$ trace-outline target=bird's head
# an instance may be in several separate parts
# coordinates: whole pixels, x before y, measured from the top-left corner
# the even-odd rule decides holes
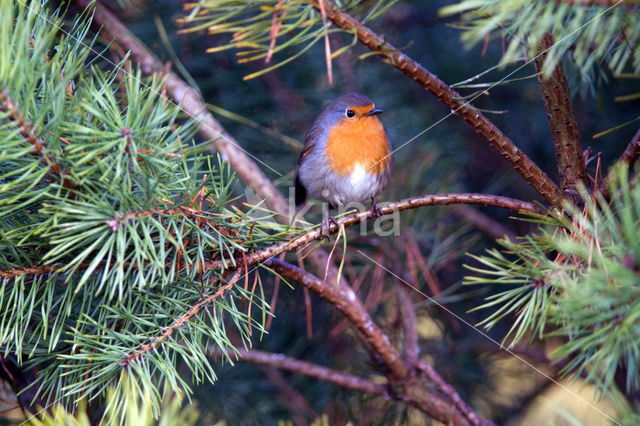
[[[332,121],[337,124],[347,125],[348,123],[359,124],[373,120],[378,121],[377,115],[383,112],[381,109],[377,109],[374,103],[371,99],[364,95],[354,92],[342,96],[333,101],[324,112],[331,116]]]

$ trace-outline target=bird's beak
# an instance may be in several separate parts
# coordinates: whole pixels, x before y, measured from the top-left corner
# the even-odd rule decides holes
[[[379,114],[383,112],[383,110],[379,109],[373,109],[364,115],[367,116],[371,116]]]

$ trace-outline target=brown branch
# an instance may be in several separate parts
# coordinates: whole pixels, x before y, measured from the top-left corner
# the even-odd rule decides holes
[[[538,73],[538,79],[544,100],[555,150],[558,169],[561,179],[563,189],[573,194],[577,193],[576,189],[579,182],[586,182],[586,174],[578,129],[569,94],[566,78],[561,64],[556,65],[552,73],[546,78],[543,72],[543,68],[548,56],[548,52],[553,46],[555,42],[553,36],[545,34],[540,43],[539,50],[540,54],[536,58],[535,62]]]
[[[640,156],[640,128],[633,137],[620,157],[614,164],[622,163],[626,164],[629,168],[633,167]],[[611,195],[609,192],[609,184],[611,181],[613,168],[599,185],[602,194],[606,199]],[[629,182],[629,188],[633,188],[637,182],[635,182],[640,176],[640,174]]]
[[[327,16],[333,23],[344,30],[357,36],[359,41],[408,76],[417,82],[435,96],[455,113],[459,115],[480,134],[513,165],[516,170],[530,183],[545,200],[555,207],[561,207],[564,195],[555,183],[523,152],[486,117],[480,112],[472,107],[467,101],[461,100],[462,96],[421,65],[386,41],[384,37],[380,36],[351,16],[337,7],[330,0],[324,0]],[[313,7],[319,9],[319,0],[312,0]]]
[[[528,212],[541,214],[545,212],[533,203],[505,197],[486,194],[464,193],[451,193],[449,194],[436,194],[420,196],[378,205],[383,215],[393,214],[394,212],[426,206],[460,204],[473,204],[505,208],[518,212]],[[241,262],[235,264],[251,265],[261,262],[273,256],[299,248],[313,241],[324,237],[320,229],[316,228],[288,241],[281,242],[244,256]],[[64,266],[57,266],[48,265],[39,267],[21,268],[13,268],[7,271],[0,271],[0,278],[13,278],[23,275],[31,274],[35,275],[54,272],[64,268]],[[336,224],[330,224],[329,232],[337,232],[341,226],[353,226],[372,217],[372,209],[368,209],[346,215],[336,220]],[[124,217],[138,217],[156,213],[173,214],[193,214],[197,212],[185,207],[166,210],[155,210],[127,213]],[[204,269],[222,269],[225,264],[220,260],[205,262]],[[227,265],[229,270],[234,268]],[[113,225],[107,222],[108,227]],[[323,265],[327,265],[325,260]]]
[[[200,299],[184,314],[174,319],[171,325],[163,329],[161,334],[152,338],[149,342],[144,344],[136,351],[123,357],[119,365],[125,367],[132,363],[140,360],[150,352],[156,348],[160,343],[170,338],[176,330],[183,326],[187,323],[203,309],[207,305],[225,295],[228,291],[232,289],[236,282],[240,277],[241,270],[237,270],[232,277],[223,284],[215,293],[205,296]]]
[[[130,52],[132,60],[139,64],[143,73],[148,74],[159,74],[165,76],[164,90],[180,107],[185,113],[200,124],[200,133],[206,139],[212,140],[213,146],[234,169],[240,178],[262,198],[266,199],[266,205],[281,213],[287,213],[287,204],[285,199],[273,184],[240,146],[237,142],[208,111],[206,104],[196,90],[191,87],[173,72],[167,72],[163,63],[144,46],[128,29],[120,20],[100,3],[96,1],[93,17],[93,23],[102,26],[102,34],[126,51]],[[90,7],[92,0],[78,0],[74,2],[84,9]]]
[[[323,280],[293,265],[275,258],[271,258],[264,264],[280,275],[304,286],[332,304],[344,315],[345,315],[364,337],[369,346],[373,348],[389,369],[394,380],[402,380],[408,376],[408,370],[399,354],[379,328],[373,321],[367,312],[362,303],[349,286],[345,285],[326,284]]]
[[[391,214],[397,211],[432,205],[442,205],[466,203],[506,208],[517,211],[542,212],[537,206],[531,203],[505,197],[483,194],[438,194],[415,197],[378,206],[383,215]],[[304,234],[300,237],[271,246],[243,257],[242,264],[246,266],[258,263],[278,254],[289,251],[307,244],[324,236],[319,228]],[[143,345],[141,349],[128,356],[122,361],[121,365],[126,365],[133,360],[137,360],[156,346],[161,341],[170,337],[174,330],[181,326],[200,311],[203,306],[223,294],[233,286],[227,284],[223,293],[219,291],[212,295],[206,296],[188,312],[179,318],[151,343]],[[371,218],[374,213],[369,209],[342,217],[329,227],[330,232],[337,232],[341,226],[351,226]],[[11,278],[21,275],[54,272],[54,268],[50,266],[36,268],[13,269],[9,271],[0,271],[0,277]],[[132,218],[159,212],[182,212],[181,208],[172,210],[152,210],[143,212],[131,213]],[[205,269],[223,269],[223,261],[210,261],[205,264]],[[360,303],[353,291],[345,284],[345,291]]]
[[[383,215],[392,214],[396,212],[425,206],[459,204],[473,204],[505,208],[518,212],[528,212],[541,214],[545,212],[532,203],[506,197],[486,194],[466,193],[444,193],[419,196],[378,205],[379,209]],[[279,243],[257,251],[246,256],[246,261],[249,265],[257,263],[283,252],[290,251],[324,237],[321,228],[316,228],[292,240]],[[331,223],[328,228],[330,232],[337,232],[341,226],[351,226],[373,217],[372,209],[367,209],[349,214],[336,219],[335,223]],[[205,269],[220,269],[224,267],[222,260],[217,260],[205,263]]]
[[[295,373],[312,377],[322,381],[328,382],[344,388],[371,394],[387,395],[386,386],[349,374],[309,362],[296,359],[280,354],[271,353],[254,349],[250,350],[240,349],[237,354],[238,360],[256,364],[270,366]]]
[[[387,386],[375,383],[365,379],[319,365],[278,354],[257,350],[245,350],[241,349],[237,355],[237,360],[273,367],[322,380],[349,389],[371,394],[382,395],[388,398],[393,397],[406,402],[406,395],[396,394],[389,394]],[[483,420],[478,417],[460,398],[457,394],[438,374],[432,367],[419,361],[418,368],[431,380],[443,389],[447,391],[447,395],[457,400],[456,404],[464,410],[469,417],[473,419],[472,424],[482,424]],[[218,356],[220,351],[215,351]]]
[[[460,425],[467,424],[492,424],[487,421],[478,417],[474,412],[472,416],[459,410],[453,399],[454,404],[410,377],[410,371],[404,363],[395,347],[391,344],[389,339],[373,321],[360,301],[356,296],[351,288],[345,285],[338,286],[325,283],[319,278],[295,266],[275,258],[271,258],[265,264],[278,274],[293,281],[311,290],[330,303],[344,315],[364,338],[369,348],[377,358],[382,360],[388,370],[387,375],[392,394],[397,391],[404,401],[428,414],[435,419],[448,424]]]
[[[184,206],[167,209],[153,209],[142,211],[135,211],[124,213],[118,213],[103,223],[114,231],[119,228],[121,224],[135,218],[148,217],[154,215],[181,215],[192,218],[204,218],[206,221],[206,216],[215,216],[216,214]],[[0,270],[0,278],[16,278],[25,275],[43,275],[58,272],[65,269],[68,265],[61,265],[49,265],[14,268],[7,270]],[[89,266],[91,262],[86,262],[78,265],[78,269],[83,269]],[[224,232],[223,228],[210,223],[208,224],[220,231]],[[125,262],[125,266],[129,266],[131,262]]]
[[[419,351],[417,325],[417,319],[415,309],[409,293],[403,285],[397,284],[395,288],[398,301],[398,309],[404,337],[404,353],[407,364],[412,367],[416,367],[419,357]]]
[[[618,162],[625,163],[631,168],[632,168],[640,156],[640,128],[634,136],[621,156]]]
[[[167,216],[182,216],[193,219],[199,219],[214,228],[222,232],[224,228],[211,223],[207,217],[218,216],[222,216],[224,215],[208,212],[203,210],[185,206],[177,206],[177,207],[165,209],[152,209],[141,211],[134,211],[123,213],[117,213],[111,218],[106,220],[104,224],[109,227],[115,232],[119,228],[121,224],[126,223],[130,220],[133,219],[149,217],[154,215]]]
[[[0,111],[4,111],[8,114],[8,118],[16,124],[19,130],[19,134],[31,145],[36,153],[41,156],[43,162],[47,164],[50,172],[58,178],[63,186],[68,189],[75,189],[76,186],[62,169],[53,156],[47,150],[44,142],[37,135],[31,123],[25,121],[23,114],[5,89],[0,92]]]
[[[25,275],[42,275],[47,274],[58,271],[64,267],[62,266],[46,265],[44,266],[37,266],[22,268],[12,268],[6,271],[0,271],[0,278],[6,279],[15,278]]]

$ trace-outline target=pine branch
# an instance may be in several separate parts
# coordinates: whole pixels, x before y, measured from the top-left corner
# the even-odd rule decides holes
[[[407,396],[389,394],[386,386],[378,384],[362,378],[304,361],[278,354],[257,350],[246,350],[240,349],[236,359],[240,361],[273,367],[322,380],[349,389],[372,394],[383,395],[389,398],[394,397],[402,401]],[[419,362],[417,367],[434,382],[438,381],[440,385],[449,392],[448,396],[458,399],[457,405],[459,404],[468,416],[475,419],[475,424],[482,424],[482,420],[461,400],[457,394],[449,385],[445,383],[435,370],[429,365]]]
[[[388,368],[391,376],[394,381],[402,380],[408,376],[409,372],[400,355],[380,329],[373,321],[360,301],[350,287],[345,285],[338,286],[327,284],[317,277],[301,269],[279,259],[271,258],[263,264],[285,278],[293,280],[319,295],[333,305],[347,317],[350,321],[363,336],[368,344],[383,361]]]
[[[239,349],[235,354],[239,361],[268,366],[315,378],[319,380],[328,382],[344,388],[366,393],[381,395],[387,395],[386,387],[363,378],[312,363],[285,356],[286,355],[273,353],[252,349],[253,350]]]
[[[401,358],[396,348],[392,346],[389,339],[373,321],[360,301],[355,295],[352,289],[345,285],[338,286],[326,284],[323,280],[293,265],[275,258],[271,258],[264,264],[285,278],[292,280],[314,292],[333,305],[345,316],[363,337],[376,358],[381,359],[389,370],[387,374],[392,392],[397,391],[406,402],[428,414],[432,417],[447,424],[459,424],[488,425],[492,423],[482,419],[473,412],[467,413],[460,411],[457,406],[439,396],[410,376],[410,370]]]
[[[162,342],[170,338],[178,328],[185,326],[192,318],[199,314],[201,310],[214,301],[224,296],[227,292],[231,290],[240,277],[242,270],[237,270],[232,277],[223,284],[215,293],[204,296],[199,300],[184,314],[176,318],[171,325],[163,329],[161,334],[153,338],[147,343],[143,344],[139,349],[132,353],[125,356],[119,364],[121,367],[125,367],[132,363],[141,361],[146,355],[152,351]]]
[[[527,212],[541,214],[545,212],[535,204],[506,197],[486,194],[466,193],[446,193],[420,196],[378,205],[382,215],[388,215],[400,211],[427,206],[459,204],[473,204],[505,208],[518,212]],[[284,252],[293,250],[325,236],[320,228],[316,228],[291,240],[282,242],[257,251],[246,256],[246,261],[248,265],[260,262]],[[368,209],[349,214],[336,219],[335,223],[331,223],[328,228],[328,232],[338,232],[341,226],[353,226],[363,221],[374,217],[372,210]],[[220,260],[205,263],[205,269],[220,269],[224,267],[224,263]]]
[[[113,217],[105,222],[114,232],[123,224],[132,219],[141,218],[152,216],[182,216],[190,218],[196,218],[205,222],[208,226],[224,233],[226,233],[222,228],[206,218],[208,216],[210,217],[215,214],[206,211],[184,206],[179,206],[175,208],[163,209],[152,209],[141,211],[137,211],[117,214]]]
[[[26,275],[32,275],[34,276],[47,274],[58,271],[64,267],[56,265],[47,265],[45,266],[34,266],[26,268],[12,268],[8,270],[4,271],[0,271],[0,278],[7,279],[11,279]]]
[[[153,209],[142,211],[134,211],[125,213],[117,214],[110,219],[106,220],[105,224],[115,232],[124,224],[128,222],[132,219],[152,216],[156,215],[161,216],[181,216],[199,219],[205,223],[210,229],[214,229],[223,234],[227,235],[230,231],[206,218],[216,215],[206,211],[184,206],[178,206],[178,207],[166,209]],[[49,265],[24,267],[20,268],[12,268],[8,270],[0,270],[0,278],[11,279],[26,275],[31,275],[35,276],[53,273],[65,270],[69,265],[55,264],[57,265]],[[84,269],[90,266],[90,262],[84,262],[77,266],[78,271]],[[123,262],[124,267],[135,266],[128,262]]]
[[[530,48],[538,46],[547,34],[552,34],[557,42],[547,53],[546,67],[548,73],[565,58],[569,58],[574,79],[583,91],[593,91],[598,83],[594,76],[603,72],[621,73],[629,69],[634,73],[640,72],[639,51],[635,47],[640,39],[640,29],[638,22],[640,3],[636,1],[612,0],[591,6],[584,2],[564,0],[528,1],[462,0],[439,9],[442,16],[460,14],[463,37],[469,45],[482,43],[493,35],[500,35],[506,44],[501,61],[503,65],[528,57],[530,63],[538,51]],[[626,4],[635,8],[621,6]]]
[[[474,275],[465,277],[465,284],[488,284],[492,288],[501,287],[501,292],[476,309],[491,308],[491,313],[480,323],[488,330],[508,316],[512,324],[504,339],[511,347],[528,336],[561,336],[564,340],[553,352],[554,359],[567,361],[561,371],[563,375],[586,375],[587,379],[594,384],[600,394],[618,393],[619,378],[624,377],[623,393],[630,394],[640,389],[639,377],[626,371],[637,371],[637,343],[637,330],[628,328],[634,313],[638,311],[637,264],[637,224],[639,220],[640,190],[630,188],[629,169],[625,165],[613,169],[610,186],[611,199],[589,195],[584,187],[579,188],[584,207],[569,205],[564,213],[546,221],[546,229],[539,233],[533,233],[517,242],[500,240],[501,249],[488,250],[486,256],[475,257],[480,266],[466,266]],[[590,309],[603,303],[615,310]]]
[[[7,117],[17,125],[20,134],[26,141],[32,145],[35,152],[42,157],[42,161],[49,166],[49,171],[59,179],[62,185],[68,189],[75,189],[76,186],[67,175],[51,154],[47,150],[44,141],[39,138],[32,124],[26,121],[19,107],[18,107],[5,89],[0,92],[0,110],[8,113]]]
[[[640,6],[640,2],[637,0],[553,0],[557,3],[563,3],[582,6],[587,6],[612,7],[617,6],[636,7]]]
[[[229,162],[241,180],[251,188],[257,195],[263,199],[265,206],[278,213],[275,218],[284,224],[290,224],[293,212],[289,210],[286,200],[273,183],[246,153],[237,142],[207,110],[207,106],[197,91],[191,87],[173,72],[167,72],[166,68],[162,62],[156,57],[109,11],[96,0],[93,22],[101,27],[102,32],[113,41],[112,48],[119,46],[129,51],[133,60],[140,64],[142,71],[146,74],[154,74],[159,73],[165,76],[165,83],[164,88],[169,96],[177,103],[186,114],[192,117],[201,124],[200,133],[206,139],[211,139],[215,149],[222,154],[223,158]],[[329,257],[326,251],[319,249],[310,254],[308,258],[317,270],[324,270],[329,261]],[[81,9],[89,8],[94,3],[90,0],[74,0]],[[334,278],[339,274],[335,265],[330,264],[328,275]],[[340,277],[337,281],[344,281],[344,277]]]
[[[360,42],[384,58],[406,75],[416,81],[459,115],[480,134],[513,165],[516,170],[527,180],[548,203],[555,207],[561,207],[564,197],[559,187],[523,152],[486,117],[480,112],[473,108],[468,102],[460,100],[462,96],[414,60],[389,43],[381,36],[366,27],[347,13],[341,10],[332,2],[328,0],[324,0],[327,16],[333,23],[347,32],[355,34]],[[312,0],[313,6],[319,10],[319,0]]]
[[[187,365],[198,379],[215,379],[215,373],[200,349],[210,342],[227,348],[226,330],[233,326],[247,342],[252,322],[261,330],[261,322],[236,307],[237,298],[248,301],[263,313],[267,308],[260,291],[233,287],[233,294],[216,292],[227,280],[214,281],[211,277],[223,274],[201,273],[201,261],[223,253],[230,258],[236,250],[257,241],[273,242],[284,227],[263,222],[248,213],[226,209],[234,181],[227,163],[212,164],[216,156],[183,157],[179,152],[187,149],[195,128],[192,121],[178,122],[178,109],[161,96],[161,78],[141,79],[141,72],[104,71],[98,67],[88,67],[92,41],[86,37],[90,25],[86,14],[75,19],[63,10],[49,11],[44,5],[0,2],[2,58],[0,72],[3,87],[11,88],[0,94],[2,193],[2,255],[3,275],[2,304],[3,319],[1,343],[4,352],[21,363],[27,361],[37,368],[37,378],[28,383],[35,394],[45,400],[70,405],[86,397],[98,401],[113,389],[121,398],[123,376],[133,376],[157,411],[162,383],[187,388],[177,365]],[[82,183],[82,191],[66,191],[56,177],[67,174]],[[211,213],[202,214],[190,207],[205,200]],[[62,21],[70,23],[65,32]],[[62,149],[57,137],[67,145]]]
[[[130,52],[131,58],[141,66],[142,71],[146,74],[166,74],[166,79],[164,85],[167,95],[175,101],[186,114],[200,123],[200,132],[204,139],[211,140],[214,147],[231,165],[241,179],[257,193],[260,197],[265,199],[265,204],[274,210],[281,213],[286,214],[287,210],[286,200],[273,184],[240,146],[237,142],[207,110],[207,106],[197,91],[191,87],[173,72],[167,72],[165,65],[140,42],[117,17],[104,7],[100,2],[96,1],[93,22],[101,27],[103,35],[125,50]],[[89,0],[75,0],[76,4],[83,9],[90,8],[93,2]]]
[[[527,212],[539,214],[544,214],[543,210],[532,203],[506,197],[487,194],[465,193],[447,193],[420,196],[378,205],[383,215],[388,215],[397,212],[426,206],[460,204],[472,204],[505,208],[518,212]],[[242,256],[242,262],[237,261],[235,265],[252,265],[263,261],[273,256],[293,250],[325,237],[320,228],[316,228],[292,239],[273,245]],[[152,210],[141,212],[132,212],[107,221],[107,225],[117,227],[123,221],[131,217],[142,217],[153,214],[175,214],[196,215],[200,211],[184,207],[164,210]],[[65,265],[45,265],[26,268],[14,268],[4,271],[0,271],[0,278],[14,278],[25,275],[40,275],[54,272],[64,269]],[[328,229],[330,233],[338,232],[341,226],[352,226],[374,217],[371,208],[349,214],[336,219],[336,223],[331,223]],[[225,268],[230,270],[235,268],[220,260],[205,262],[204,268],[208,270],[217,270]],[[77,269],[82,269],[88,267],[90,263],[82,263]]]
[[[459,204],[473,204],[505,208],[518,212],[527,212],[543,214],[544,211],[532,203],[506,197],[486,194],[464,193],[447,193],[420,196],[378,205],[383,215],[388,215],[400,211],[427,206]],[[316,228],[288,241],[281,242],[244,256],[242,264],[251,265],[261,262],[273,256],[296,249],[309,243],[324,237],[321,228]],[[371,209],[352,213],[338,218],[335,223],[330,223],[329,232],[337,232],[341,226],[352,226],[373,217],[373,213]],[[11,278],[28,274],[40,274],[49,273],[62,268],[52,266],[34,267],[28,268],[12,269],[8,271],[0,271],[0,277]],[[220,260],[205,262],[205,269],[223,269],[226,263]],[[136,217],[147,213],[151,215],[151,211],[145,212],[131,213]]]
[[[404,363],[396,349],[391,345],[390,341],[372,320],[364,307],[351,288],[346,285],[334,286],[327,285],[319,278],[311,274],[285,262],[272,258],[264,264],[280,275],[300,283],[331,303],[344,314],[363,336],[371,349],[385,364],[389,370],[389,381],[399,387],[399,392],[403,395],[403,399],[437,419],[451,421],[455,424],[485,424],[473,413],[464,413],[464,417],[451,417],[451,407],[447,407],[448,403],[418,384],[411,380],[410,369]],[[161,342],[171,337],[175,330],[183,326],[207,304],[227,293],[238,280],[241,270],[238,270],[231,279],[214,294],[203,297],[185,314],[179,317],[158,336],[135,352],[123,358],[119,366],[126,366],[133,362],[139,362]]]
[[[576,119],[573,111],[566,80],[563,68],[561,64],[556,65],[550,75],[545,75],[543,71],[547,58],[547,53],[555,43],[553,36],[548,33],[542,38],[538,51],[540,52],[535,61],[538,74],[538,79],[546,107],[555,150],[558,170],[561,177],[563,190],[576,194],[577,184],[586,181],[586,174]]]

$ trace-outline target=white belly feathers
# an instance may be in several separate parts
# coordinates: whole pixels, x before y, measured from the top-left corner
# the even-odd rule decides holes
[[[369,199],[378,192],[379,180],[377,176],[367,171],[366,166],[361,163],[357,163],[350,174],[342,177],[343,182],[335,187],[332,201],[336,204],[343,205],[353,202],[358,202]]]
[[[341,175],[326,171],[322,175],[314,171],[322,168],[317,168],[309,167],[301,169],[299,175],[302,182],[311,196],[313,198],[325,201],[335,206],[344,206],[350,203],[359,203],[367,201],[372,197],[378,194],[385,180],[386,174],[378,175],[368,170],[366,163],[356,163],[348,174]]]
[[[375,182],[374,176],[366,170],[365,166],[358,162],[349,176],[349,182],[351,186],[353,193],[357,194],[361,193],[365,194],[369,192],[372,186]],[[367,197],[354,197],[360,199]]]

